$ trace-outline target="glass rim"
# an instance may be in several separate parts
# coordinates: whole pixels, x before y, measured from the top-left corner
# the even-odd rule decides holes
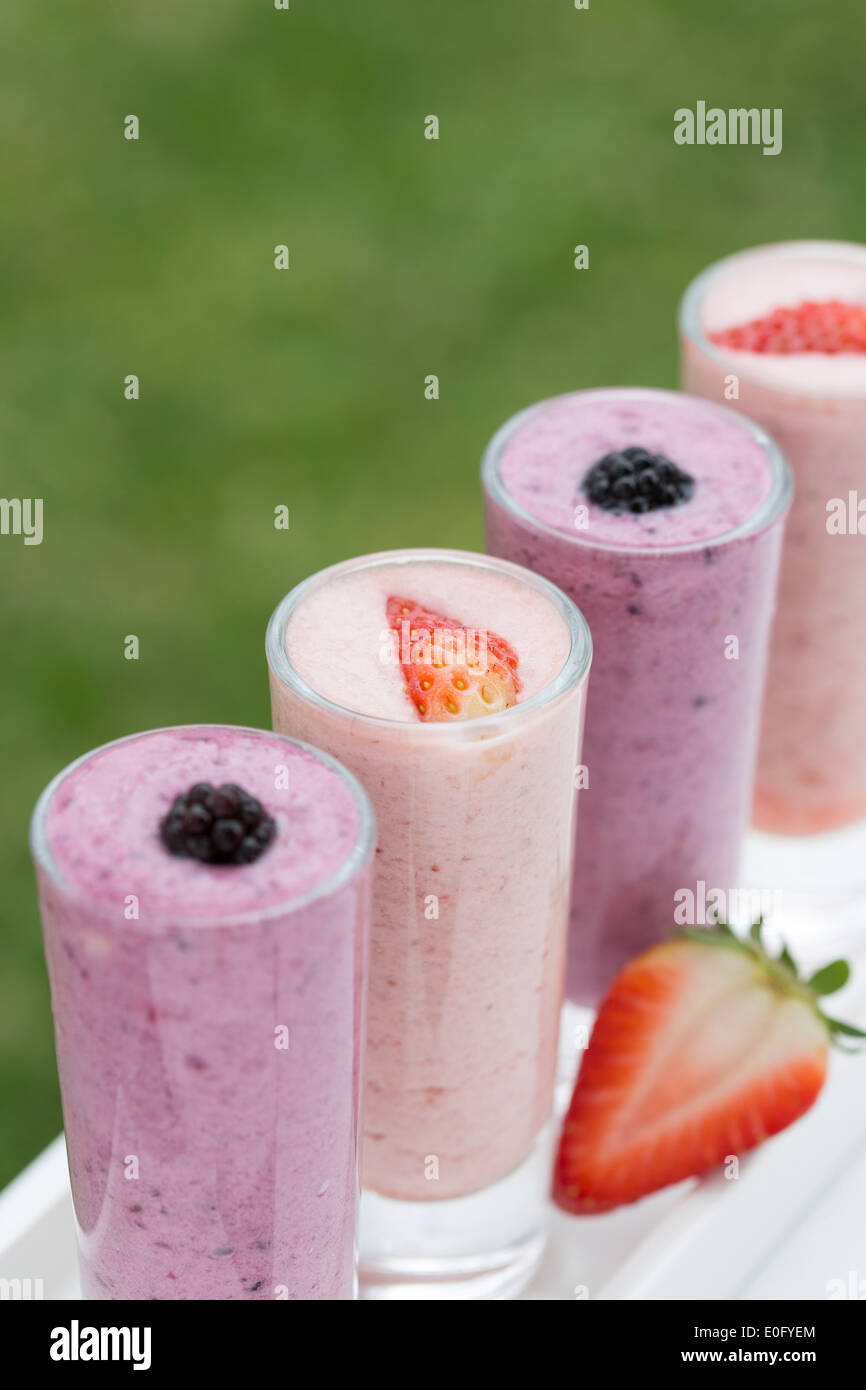
[[[266,656],[273,675],[307,701],[348,722],[358,722],[385,731],[420,734],[424,739],[455,738],[466,740],[491,738],[532,712],[546,706],[585,680],[592,660],[592,641],[587,621],[578,607],[562,590],[539,574],[505,560],[475,552],[427,547],[382,551],[342,561],[314,573],[293,587],[276,606],[269,621],[265,640]],[[303,679],[289,659],[285,639],[289,619],[312,587],[318,587],[341,575],[388,565],[414,564],[419,562],[452,564],[493,570],[510,576],[543,594],[558,610],[569,632],[570,648],[559,672],[535,694],[500,712],[465,721],[413,721],[384,718],[348,708],[320,694]]]
[[[771,393],[790,396],[791,391],[783,385],[768,379],[739,358],[734,359],[706,336],[701,325],[700,313],[705,295],[712,281],[736,263],[751,258],[759,259],[765,255],[807,259],[832,256],[839,260],[855,258],[866,261],[866,244],[823,239],[800,239],[760,244],[731,253],[709,264],[689,282],[680,299],[677,315],[677,324],[681,336],[717,364],[732,369],[736,361],[737,375]],[[829,386],[813,386],[797,382],[796,395],[817,399],[864,399],[866,392],[862,388],[848,389]]]
[[[561,394],[532,404],[506,420],[491,438],[482,455],[481,470],[482,486],[487,495],[520,520],[542,533],[587,550],[610,552],[632,557],[661,556],[693,552],[729,544],[768,528],[786,511],[793,494],[793,475],[781,448],[765,430],[748,417],[728,406],[683,392],[650,387],[591,387]],[[767,495],[752,514],[734,528],[697,540],[667,545],[631,546],[588,538],[586,534],[561,529],[536,517],[513,498],[502,480],[500,464],[506,446],[527,421],[537,412],[550,403],[572,395],[617,397],[631,400],[660,397],[697,403],[700,407],[734,419],[765,452],[770,466],[770,487]]]
[[[262,908],[227,914],[200,916],[173,915],[171,909],[160,911],[156,917],[148,917],[148,923],[200,930],[207,928],[245,926],[290,915],[336,892],[350,882],[372,857],[376,841],[376,819],[370,799],[358,779],[332,755],[306,742],[280,733],[251,726],[216,723],[197,723],[156,727],[110,740],[84,753],[62,768],[48,783],[38,797],[30,822],[29,844],[34,863],[66,897],[79,904],[90,905],[101,902],[80,885],[69,883],[64,877],[51,852],[46,831],[48,813],[55,792],[75,770],[98,755],[120,745],[159,734],[198,730],[215,730],[256,735],[279,740],[307,752],[339,776],[352,794],[358,817],[358,832],[352,847],[338,866],[327,878],[304,894]]]

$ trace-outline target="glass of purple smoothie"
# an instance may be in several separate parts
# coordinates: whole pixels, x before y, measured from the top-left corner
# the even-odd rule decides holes
[[[490,442],[482,463],[489,551],[546,575],[578,603],[591,625],[595,655],[587,706],[569,944],[568,995],[576,1003],[594,1005],[626,960],[673,928],[682,893],[734,888],[750,804],[767,642],[773,609],[783,521],[791,493],[790,472],[779,450],[762,430],[726,408],[675,393],[635,388],[579,391],[532,406],[507,422]]]
[[[358,1113],[374,816],[358,782],[327,754],[278,735],[231,726],[197,725],[145,732],[107,744],[72,763],[43,792],[33,816],[30,839],[37,872],[84,1297],[92,1299],[143,1300],[350,1299],[355,1296],[355,1242],[358,1189]]]

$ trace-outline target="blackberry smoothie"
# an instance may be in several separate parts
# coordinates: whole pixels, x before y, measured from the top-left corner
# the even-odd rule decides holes
[[[736,389],[738,406],[773,434],[791,463],[797,487],[786,530],[758,764],[755,815],[758,826],[774,832],[810,834],[866,817],[866,738],[862,737],[866,702],[866,278],[866,246],[829,242],[792,242],[758,248],[729,257],[704,272],[687,291],[680,311],[685,389],[721,402]]]
[[[367,1194],[378,1194],[393,1241],[378,1222],[365,1251],[362,1213],[362,1278],[369,1267],[422,1261],[440,1277],[459,1275],[460,1262],[481,1275],[487,1247],[472,1234],[475,1197],[532,1163],[551,1108],[570,890],[575,781],[590,644],[583,619],[563,594],[516,567],[462,552],[409,550],[365,557],[326,569],[292,591],[274,613],[268,635],[274,720],[281,732],[316,740],[352,769],[371,794],[379,829],[374,890],[362,1180]],[[534,1191],[524,1204],[504,1203],[488,1247],[508,1274],[501,1248],[537,1240],[542,1200]],[[449,635],[440,657],[420,650],[428,633]],[[476,662],[462,653],[481,637],[487,653]],[[461,1208],[423,1217],[412,1211],[423,1205]],[[462,650],[456,663],[450,659],[456,637]]]
[[[143,733],[103,746],[72,764],[42,793],[32,824],[84,1297],[127,1300],[349,1299],[354,1297],[359,1076],[373,837],[372,812],[358,784],[331,759],[303,745],[261,731],[225,726],[188,726]]]
[[[568,995],[575,1002],[593,1005],[625,961],[674,927],[675,891],[704,883],[726,889],[735,886],[740,847],[750,802],[767,639],[773,608],[783,515],[789,496],[789,473],[780,453],[763,433],[729,410],[674,393],[636,389],[579,391],[533,406],[504,425],[489,446],[483,463],[488,549],[547,576],[578,602],[591,627],[595,652],[584,742],[587,784],[581,794],[569,941]]]

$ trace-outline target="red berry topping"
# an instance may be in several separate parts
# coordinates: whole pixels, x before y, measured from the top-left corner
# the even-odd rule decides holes
[[[779,308],[764,317],[708,335],[711,341],[724,348],[768,354],[815,353],[833,354],[866,352],[866,306],[832,300],[825,302],[806,301],[795,307]]]
[[[389,597],[386,606],[388,623],[395,634],[398,657],[406,682],[406,690],[422,721],[463,720],[501,711],[515,704],[521,684],[517,671],[519,658],[507,641],[491,631],[468,629],[459,621],[425,608],[412,600],[400,597]]]

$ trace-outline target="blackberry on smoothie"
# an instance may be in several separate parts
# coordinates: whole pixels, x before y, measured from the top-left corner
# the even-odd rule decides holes
[[[588,784],[581,794],[569,941],[568,994],[574,1002],[594,1004],[625,961],[674,926],[675,892],[701,881],[726,889],[735,886],[740,847],[750,802],[767,639],[773,608],[782,521],[791,488],[787,467],[771,440],[735,412],[671,392],[635,389],[577,391],[533,406],[502,426],[485,453],[483,472],[489,550],[546,576],[578,603],[591,625],[595,655],[583,743]]]
[[[370,806],[357,783],[331,759],[298,743],[251,729],[203,725],[156,730],[108,744],[67,767],[42,794],[32,824],[84,1297],[123,1300],[349,1299],[354,1297],[359,1083],[373,830]]]

